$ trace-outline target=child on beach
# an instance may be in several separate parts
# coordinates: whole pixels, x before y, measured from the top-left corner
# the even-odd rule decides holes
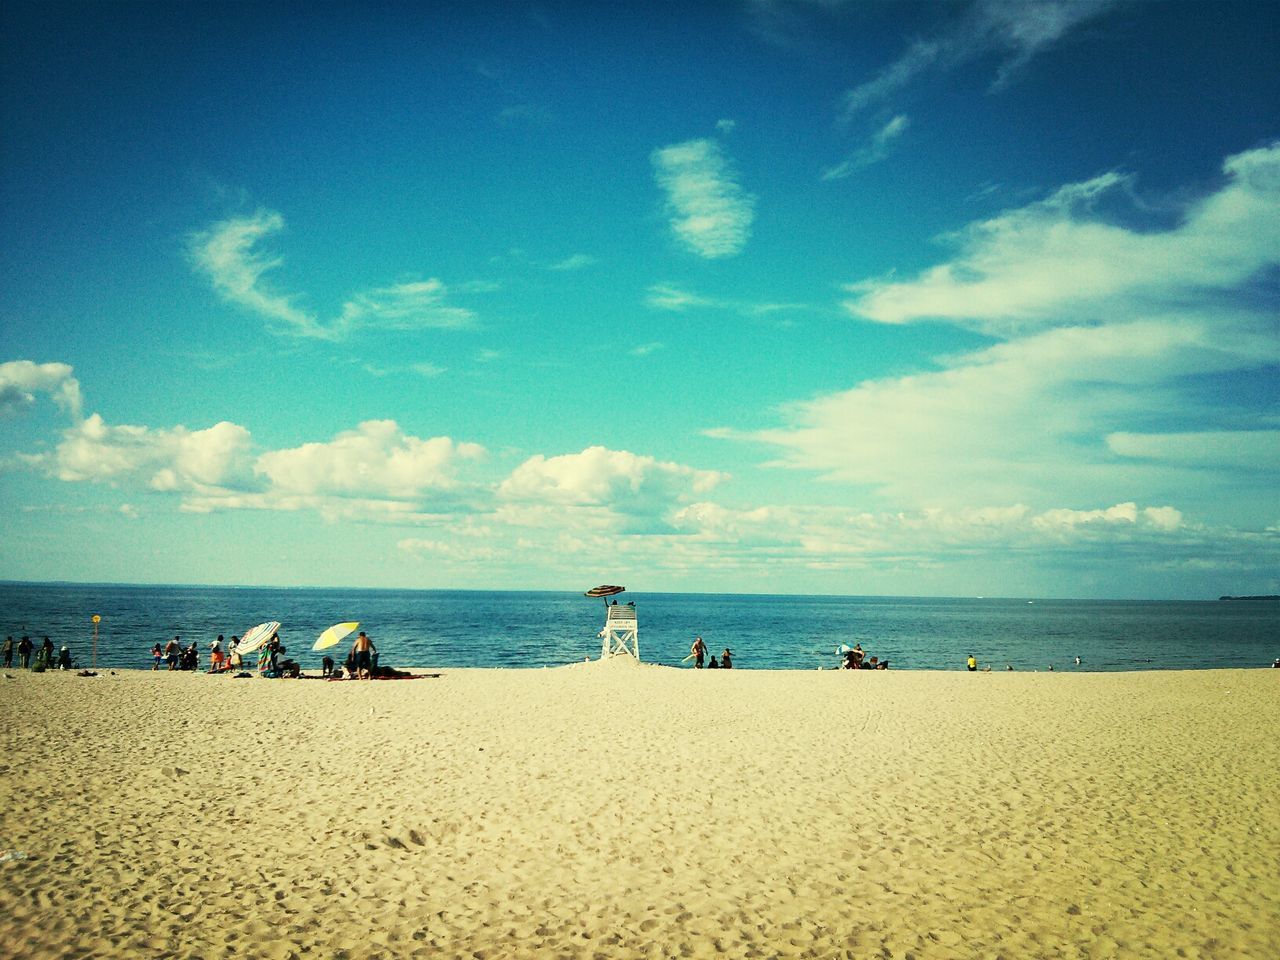
[[[153,660],[153,671],[159,671],[161,662],[165,656],[161,646],[157,641],[151,649],[151,653]]]

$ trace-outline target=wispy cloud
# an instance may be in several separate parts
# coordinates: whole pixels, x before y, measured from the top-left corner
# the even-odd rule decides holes
[[[1140,231],[1102,220],[1097,205],[1128,180],[1113,173],[1058,189],[1047,199],[962,230],[958,255],[904,282],[870,281],[852,287],[851,314],[883,323],[945,320],[1000,340],[990,347],[938,359],[940,369],[864,382],[789,407],[784,427],[734,435],[770,444],[782,453],[778,462],[855,485],[904,508],[955,507],[982,502],[1052,505],[1150,500],[1206,511],[1229,508],[1237,516],[1274,516],[1273,470],[1275,443],[1274,410],[1242,406],[1202,386],[1240,372],[1273,370],[1280,361],[1272,311],[1264,307],[1280,260],[1280,144],[1226,158],[1222,187],[1188,206],[1176,227]]]
[[[443,301],[447,291],[444,284],[436,278],[402,283],[357,294],[344,305],[334,329],[342,331],[364,328],[393,329],[412,329],[433,328],[454,329],[469,326],[474,322],[474,313],[468,309],[446,305]]]
[[[252,216],[232,218],[212,225],[209,229],[193,234],[189,239],[189,248],[195,265],[207,275],[215,289],[224,299],[301,336],[330,337],[330,333],[319,326],[311,315],[295,306],[292,297],[269,291],[263,279],[264,274],[282,265],[282,258],[266,256],[256,249],[259,240],[284,228],[284,218],[277,212],[260,210]]]
[[[677,238],[687,249],[701,257],[713,259],[737,255],[747,243],[754,218],[755,198],[741,189],[717,142],[707,139],[697,139],[654,150],[651,158],[657,182],[666,195],[671,227]]]
[[[931,70],[949,70],[994,53],[1003,57],[992,85],[995,90],[1008,83],[1018,70],[1037,55],[1052,46],[1079,25],[1098,16],[1113,4],[1113,0],[977,0],[950,30],[935,38],[914,40],[902,55],[873,78],[847,91],[843,98],[842,115],[846,121],[859,112],[886,101],[909,85],[919,76]]]
[[[846,178],[855,172],[885,159],[889,154],[891,147],[906,131],[910,125],[909,116],[900,114],[891,119],[874,133],[868,143],[842,162],[822,171],[822,179],[828,181]]]
[[[548,269],[555,271],[577,271],[594,265],[598,262],[596,257],[582,253],[576,253],[549,265]]]
[[[958,235],[960,251],[952,261],[930,268],[913,279],[898,282],[872,280],[850,286],[849,310],[857,316],[889,324],[941,318],[1001,337],[1047,324],[1125,317],[1193,302],[1207,303],[1208,291],[1233,288],[1280,258],[1280,143],[1229,157],[1224,164],[1225,186],[1187,208],[1181,222],[1171,230],[1140,232],[1107,222],[1094,213],[1094,203],[1128,181],[1115,172],[1061,188],[1047,199],[969,226]]]
[[[439,279],[415,280],[355,293],[332,322],[325,322],[296,305],[296,296],[272,291],[264,276],[284,263],[281,257],[264,254],[258,246],[261,240],[284,229],[284,218],[276,211],[260,210],[253,215],[221,221],[188,237],[188,248],[194,265],[205,274],[220,297],[266,320],[275,330],[307,338],[339,340],[356,330],[367,328],[387,329],[456,328],[470,325],[475,320],[472,311],[445,303],[446,288]]]
[[[655,309],[671,312],[681,313],[695,309],[710,309],[725,310],[744,317],[759,317],[805,309],[805,304],[778,302],[760,302],[732,299],[708,297],[667,283],[660,283],[649,286],[646,295],[646,304]]]

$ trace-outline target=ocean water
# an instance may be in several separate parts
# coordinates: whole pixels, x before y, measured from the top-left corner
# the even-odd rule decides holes
[[[736,669],[812,669],[837,666],[836,645],[860,642],[868,654],[889,660],[893,669],[962,669],[969,653],[995,668],[1105,671],[1269,666],[1280,653],[1280,601],[1180,602],[903,598],[626,593],[637,605],[642,660],[675,665],[686,655],[695,633],[702,635],[712,655],[731,647]],[[241,635],[258,622],[278,619],[287,652],[307,670],[318,670],[321,655],[309,649],[319,633],[333,623],[358,619],[376,643],[383,664],[401,667],[540,667],[599,657],[604,604],[576,593],[364,590],[0,583],[0,635],[30,635],[37,644],[47,634],[59,648],[65,642],[82,667],[92,661],[92,614],[101,615],[96,656],[98,667],[149,668],[151,645],[177,635],[186,643],[197,639],[204,652],[216,635]]]

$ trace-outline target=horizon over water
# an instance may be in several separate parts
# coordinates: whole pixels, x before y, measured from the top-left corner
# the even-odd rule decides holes
[[[994,669],[1103,671],[1268,666],[1280,653],[1280,600],[1186,601],[1080,600],[1007,598],[850,597],[816,595],[629,593],[621,596],[637,602],[641,658],[647,662],[679,665],[695,635],[702,635],[712,655],[731,647],[736,668],[809,669],[837,666],[836,645],[860,642],[869,655],[889,660],[893,669],[962,669],[969,653]],[[92,614],[101,614],[97,663],[100,668],[150,668],[150,645],[176,636],[199,641],[204,667],[210,642],[218,635],[241,635],[257,623],[278,619],[288,653],[307,671],[319,671],[321,654],[309,649],[319,633],[333,623],[359,619],[378,647],[383,665],[403,667],[543,667],[600,657],[601,603],[578,592],[46,583],[4,581],[0,583],[0,630],[6,635],[50,636],[56,647],[66,643],[82,668],[91,662]]]

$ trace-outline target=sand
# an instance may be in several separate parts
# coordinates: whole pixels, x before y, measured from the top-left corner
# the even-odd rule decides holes
[[[0,954],[17,957],[893,957],[1274,957],[1280,940],[1280,670],[1113,674],[696,671],[618,663],[531,671],[447,670],[437,679],[370,683],[270,680],[127,671],[91,678],[10,670],[0,682],[2,850],[27,854],[0,862]]]

